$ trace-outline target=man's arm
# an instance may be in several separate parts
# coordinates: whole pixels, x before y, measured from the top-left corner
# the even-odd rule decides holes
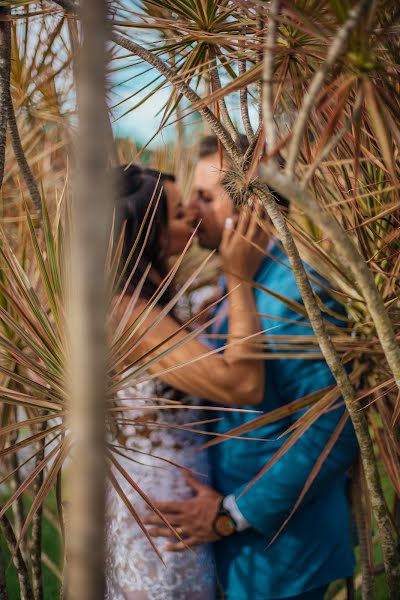
[[[279,528],[295,506],[311,472],[333,435],[346,409],[340,397],[334,404],[341,406],[322,415],[308,428],[288,451],[245,492],[247,484],[236,490],[234,494],[239,510],[251,525],[262,532],[274,534]],[[329,386],[335,385],[335,381],[325,360],[306,360],[288,359],[277,361],[275,379],[284,405]],[[350,419],[348,419],[339,437],[323,463],[317,476],[302,502],[307,503],[321,493],[325,488],[349,469],[355,460],[358,450],[358,445]],[[289,309],[283,308],[280,316],[298,320],[298,325],[289,324],[280,326],[279,334],[305,335],[313,332],[305,327],[305,318],[297,316]],[[339,305],[333,298],[319,290],[319,295],[325,306],[337,313],[341,312]],[[309,410],[305,409],[294,415],[293,422]],[[271,324],[262,322],[263,328]],[[286,435],[282,440],[282,446],[287,439]],[[336,319],[335,324],[341,325]]]
[[[309,427],[289,450],[244,493],[247,484],[236,490],[234,494],[239,510],[250,525],[262,532],[274,534],[279,528],[294,507],[312,470],[335,431],[345,410],[342,406],[324,414]],[[318,474],[303,500],[303,504],[313,499],[348,470],[356,458],[358,448],[352,424],[349,419],[337,441],[323,463]],[[324,364],[315,369],[315,365],[308,363],[303,368],[301,379],[289,386],[286,392],[287,403],[334,383],[328,367]],[[286,435],[282,440],[282,444],[287,440]]]

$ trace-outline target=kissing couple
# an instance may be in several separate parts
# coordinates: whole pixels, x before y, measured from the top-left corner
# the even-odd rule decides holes
[[[134,417],[118,426],[117,440],[125,449],[118,458],[124,470],[176,530],[178,538],[124,477],[117,481],[145,525],[161,556],[161,560],[114,488],[108,491],[106,526],[107,549],[106,570],[106,600],[322,600],[330,582],[353,574],[352,530],[347,491],[347,472],[357,458],[358,444],[349,418],[303,500],[280,534],[275,536],[295,506],[305,484],[345,411],[340,397],[331,410],[321,414],[301,436],[268,470],[262,471],[289,438],[287,432],[309,408],[294,413],[282,410],[282,416],[248,434],[227,437],[206,449],[194,451],[205,442],[205,433],[196,432],[196,424],[208,422],[208,434],[223,436],[259,416],[284,407],[301,398],[334,385],[334,379],[324,359],[286,358],[279,349],[279,339],[313,333],[303,311],[295,309],[303,304],[291,267],[279,241],[268,234],[267,217],[256,201],[252,210],[245,208],[237,216],[232,199],[224,186],[224,173],[230,167],[228,156],[221,157],[217,139],[212,136],[202,139],[193,179],[190,204],[184,206],[173,176],[134,166],[122,171],[116,218],[123,235],[122,263],[131,258],[118,298],[117,321],[123,319],[133,303],[131,322],[135,321],[168,273],[167,257],[181,254],[199,223],[196,234],[201,247],[218,251],[222,262],[221,301],[213,306],[210,326],[195,338],[183,326],[177,310],[161,315],[172,296],[167,288],[150,314],[163,317],[141,340],[130,362],[161,345],[172,348],[148,366],[148,375],[117,393],[121,408],[135,405]],[[343,312],[318,274],[305,264],[312,277],[314,290],[330,314]],[[130,255],[158,184],[158,204],[143,247]],[[154,409],[156,399],[171,403],[171,408]],[[140,299],[129,303],[140,283]],[[274,330],[265,342],[260,332]],[[260,359],[260,340],[267,358]],[[288,210],[285,200],[278,197],[283,210]]]

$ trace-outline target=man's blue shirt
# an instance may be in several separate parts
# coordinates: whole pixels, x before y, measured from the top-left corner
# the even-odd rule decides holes
[[[222,495],[234,494],[239,509],[252,527],[216,544],[218,574],[228,600],[267,600],[293,596],[352,574],[354,566],[352,549],[351,522],[346,490],[346,472],[353,463],[358,451],[355,435],[349,419],[301,504],[273,544],[269,544],[293,508],[315,464],[334,432],[345,410],[339,398],[340,407],[320,416],[287,452],[244,493],[246,486],[263,468],[287,440],[286,431],[307,409],[264,426],[243,437],[258,437],[260,441],[235,439],[222,442],[210,449],[214,486]],[[285,254],[275,245],[261,266],[256,278],[256,282],[270,291],[255,289],[255,299],[263,330],[271,329],[270,335],[285,336],[314,335],[306,317],[281,301],[280,296],[302,306],[302,299]],[[255,408],[268,413],[316,391],[334,385],[334,380],[325,362],[320,359],[288,359],[280,356],[265,361],[265,393],[263,403]],[[255,418],[250,413],[221,413],[222,419],[213,425],[214,432],[224,433]],[[341,312],[337,303],[324,290],[312,284],[323,304],[337,313]],[[220,323],[218,333],[227,334],[229,321],[225,317]],[[269,342],[268,351],[276,354],[275,342]],[[215,347],[222,346],[225,340],[218,340]]]

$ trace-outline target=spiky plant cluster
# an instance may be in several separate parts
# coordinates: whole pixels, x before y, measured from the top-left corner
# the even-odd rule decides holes
[[[378,526],[392,598],[400,576],[395,565],[399,536],[400,461],[399,432],[400,247],[398,190],[400,134],[398,2],[281,1],[179,0],[124,0],[111,3],[113,59],[136,76],[139,69],[154,69],[154,76],[126,98],[115,100],[128,113],[165,87],[170,92],[163,108],[160,128],[198,112],[209,132],[214,130],[227,157],[225,184],[237,206],[247,205],[255,191],[262,196],[278,234],[296,266],[297,252],[327,280],[327,289],[346,309],[345,328],[327,327],[326,334],[280,340],[282,356],[295,359],[310,350],[321,350],[334,366],[352,359],[354,367],[350,383],[342,378],[338,385],[352,406],[368,421],[364,458],[361,505],[369,520],[372,499],[377,523],[382,513],[390,525],[383,536]],[[14,275],[10,280],[3,265],[3,355],[5,362],[2,386],[5,399],[1,414],[4,452],[12,454],[9,435],[21,426],[15,425],[13,405],[29,410],[22,423],[35,444],[38,438],[38,423],[50,421],[54,411],[65,411],[58,394],[63,384],[57,371],[63,359],[58,328],[62,311],[54,293],[57,289],[55,254],[49,250],[50,226],[35,246],[35,260],[25,244],[26,231],[20,209],[21,191],[26,198],[28,187],[7,146],[4,185],[5,226],[13,223],[16,258],[6,250]],[[79,49],[78,2],[48,0],[44,3],[10,3],[13,17],[11,89],[23,149],[43,197],[51,198],[49,212],[53,216],[62,191],[53,203],[53,188],[64,189],[66,163],[62,148],[68,140],[63,118],[69,112],[73,50]],[[283,219],[275,211],[268,189],[291,201],[291,213]],[[292,412],[313,404],[316,411],[330,399],[313,395],[288,408]],[[378,467],[388,482],[390,496],[384,499],[376,484]],[[283,417],[279,410],[246,425],[247,429]],[[313,323],[318,324],[318,307],[314,298],[305,298]],[[185,158],[184,137],[178,127],[180,142],[176,157]],[[238,134],[246,135],[250,150],[243,154]],[[267,359],[270,335],[259,344]],[[307,427],[310,417],[307,413],[298,422],[297,428]],[[46,432],[46,442],[64,430]],[[36,373],[36,379],[28,376],[27,366]],[[372,572],[371,565],[364,564],[364,574]],[[159,166],[172,163],[158,157]],[[296,272],[299,282],[304,275],[299,267]],[[188,191],[190,182],[180,175]],[[371,544],[370,535],[360,536]],[[390,511],[383,510],[387,500]]]

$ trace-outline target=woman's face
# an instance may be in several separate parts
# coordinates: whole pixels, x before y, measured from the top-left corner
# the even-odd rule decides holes
[[[185,247],[193,232],[193,228],[192,219],[190,219],[187,212],[183,206],[180,192],[175,182],[169,181],[165,181],[163,185],[167,197],[168,209],[168,255],[172,256],[181,254]]]

